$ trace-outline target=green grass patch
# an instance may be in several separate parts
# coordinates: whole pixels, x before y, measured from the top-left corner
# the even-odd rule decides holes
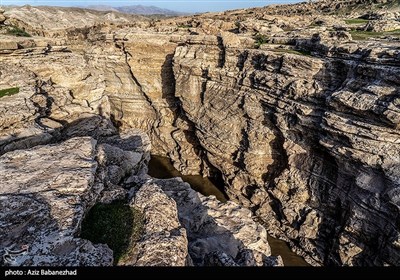
[[[7,29],[7,34],[10,35],[16,36],[19,37],[31,37],[31,35],[24,30],[19,28],[15,26],[12,26]]]
[[[20,89],[17,87],[13,88],[11,88],[0,90],[0,98],[4,97],[5,96],[9,96],[19,93]]]
[[[370,38],[373,38],[385,36],[389,36],[400,37],[400,29],[397,29],[397,30],[382,32],[361,31],[356,30],[350,31],[350,33],[352,36],[353,40],[366,40]]]
[[[255,39],[255,43],[254,47],[258,49],[261,45],[266,44],[268,41],[268,37],[264,35],[260,34],[258,34],[253,37],[254,41]]]
[[[117,264],[121,260],[129,258],[132,253],[135,243],[139,240],[142,235],[143,231],[144,218],[142,213],[138,210],[129,206],[122,201],[117,201],[110,204],[96,204],[89,212],[83,222],[82,225],[81,237],[89,240],[96,244],[99,243],[107,244],[114,253],[114,264]]]
[[[357,19],[348,19],[344,20],[346,24],[352,25],[353,24],[364,24],[369,22],[370,21],[365,19],[361,19],[355,18]]]
[[[307,56],[311,56],[311,52],[309,51],[300,50],[286,49],[282,49],[278,48],[276,49],[272,49],[272,51],[279,53],[286,53],[300,55]]]

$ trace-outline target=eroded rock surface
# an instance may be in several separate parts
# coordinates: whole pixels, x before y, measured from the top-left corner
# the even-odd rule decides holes
[[[193,190],[188,183],[183,182],[180,178],[165,180],[154,180],[154,184],[158,185],[169,197],[176,201],[179,219],[183,227],[186,229],[189,242],[189,253],[194,265],[200,266],[205,265],[228,266],[263,266],[261,265],[273,266],[282,265],[282,260],[278,257],[271,257],[271,253],[269,245],[267,241],[267,232],[264,228],[252,220],[252,215],[250,211],[233,202],[220,203],[214,196],[206,197]]]
[[[136,193],[131,205],[140,209],[145,214],[145,221],[143,237],[135,246],[135,255],[123,265],[148,266],[184,266],[191,263],[188,254],[188,242],[186,232],[179,221],[176,202],[165,194],[160,187],[155,184],[148,184],[141,187]]]
[[[315,265],[400,265],[398,211],[399,209],[400,165],[399,36],[396,30],[399,15],[396,1],[370,1],[325,1],[215,13],[153,21],[142,19],[133,23],[126,17],[93,13],[85,24],[80,10],[74,11],[71,19],[46,32],[37,24],[36,13],[46,27],[51,21],[44,16],[49,12],[51,20],[65,10],[26,7],[9,10],[5,13],[11,22],[38,36],[26,38],[0,35],[0,89],[18,87],[20,93],[0,98],[0,154],[4,156],[40,145],[61,142],[73,137],[88,135],[98,140],[111,153],[101,165],[101,183],[106,185],[102,198],[105,203],[127,195],[130,189],[142,181],[146,155],[140,161],[135,153],[124,153],[125,149],[103,140],[120,132],[128,132],[137,127],[149,135],[153,153],[169,156],[181,173],[217,176],[225,181],[225,190],[232,200],[249,209],[263,221],[269,233],[290,242],[291,246]],[[223,251],[207,249],[208,259],[216,264],[243,265],[242,259],[234,251],[246,248],[247,240],[242,248]],[[227,207],[199,198],[204,208]],[[192,260],[198,264],[207,264],[202,250]],[[157,183],[177,204],[179,216],[180,200]],[[190,228],[180,221],[187,231],[191,251]],[[142,162],[137,167],[122,161]],[[353,24],[360,18],[371,21]],[[263,258],[255,257],[256,264],[261,264]],[[182,257],[173,264],[184,262]],[[337,10],[338,15],[327,15]]]
[[[196,126],[195,134],[210,163],[224,174],[228,194],[256,212],[268,224],[267,228],[272,234],[286,237],[311,254],[311,262],[343,264],[396,264],[398,260],[397,248],[398,228],[395,222],[398,211],[398,205],[396,191],[399,187],[399,133],[398,80],[391,78],[398,75],[399,69],[396,55],[382,59],[377,53],[398,53],[392,45],[374,44],[366,45],[368,56],[356,59],[356,54],[337,47],[327,52],[329,58],[311,57],[300,54],[278,54],[273,49],[260,51],[224,48],[224,59],[221,65],[221,53],[211,56],[207,50],[216,48],[213,43],[206,47],[204,43],[181,46],[177,48],[174,59],[174,69],[176,80],[176,95],[180,99],[185,116]]]
[[[97,166],[95,155],[96,140],[88,137],[70,139],[60,144],[36,147],[29,150],[10,152],[0,157],[0,204],[2,210],[0,216],[1,229],[0,233],[1,239],[0,245],[3,265],[19,265],[44,266],[48,265],[79,266],[104,266],[111,265],[113,260],[112,251],[105,245],[100,244],[94,245],[89,241],[76,238],[82,220],[87,209],[93,205],[102,190],[99,185],[94,184]]]

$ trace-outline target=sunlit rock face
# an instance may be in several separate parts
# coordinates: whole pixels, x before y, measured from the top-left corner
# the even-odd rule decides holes
[[[132,19],[121,15],[92,13],[83,28],[81,10],[74,12],[71,20],[50,28],[50,23],[59,12],[55,9],[37,8],[15,8],[4,12],[10,23],[18,25],[36,37],[17,37],[0,34],[0,89],[19,88],[19,94],[0,97],[0,154],[4,157],[25,152],[37,146],[61,143],[74,137],[91,137],[101,142],[109,137],[139,129],[149,135],[143,143],[147,154],[151,143],[152,153],[170,157],[176,169],[185,174],[215,175],[224,181],[225,191],[232,201],[250,210],[272,235],[285,240],[312,265],[399,265],[399,213],[400,159],[399,42],[393,39],[397,32],[385,30],[400,16],[395,6],[382,13],[367,13],[362,3],[353,9],[350,17],[377,18],[371,23],[362,22],[355,26],[341,17],[314,13],[320,8],[329,13],[333,7],[326,1],[296,5],[288,5],[152,21],[145,18]],[[119,162],[118,168],[110,167],[113,182],[117,181],[119,197],[126,195],[133,186],[126,179],[132,175],[128,167]],[[238,256],[222,251],[208,255],[215,264],[244,264]],[[195,259],[184,258],[185,250],[175,264],[196,263]],[[176,234],[180,246],[186,247],[185,233]],[[109,196],[100,196],[98,200],[111,201],[116,198],[110,189]],[[382,33],[366,36],[363,32],[372,29]],[[37,23],[38,19],[49,28],[44,31]],[[160,183],[156,190],[168,193]],[[144,197],[151,188],[142,189]],[[170,195],[176,202],[179,216],[179,201]],[[305,8],[311,11],[309,15],[302,13]],[[188,253],[194,250],[188,242]],[[383,3],[375,0],[372,7]],[[182,228],[188,229],[179,218]]]
[[[397,192],[399,185],[399,138],[398,125],[400,120],[398,81],[392,78],[399,74],[397,53],[382,60],[378,54],[392,52],[392,46],[371,44],[365,47],[365,52],[371,54],[360,60],[356,60],[357,55],[344,47],[325,45],[329,50],[326,57],[314,57],[298,54],[278,54],[272,51],[231,48],[218,49],[215,43],[189,44],[177,48],[174,59],[174,71],[176,79],[176,95],[181,102],[185,116],[195,125],[195,133],[208,161],[223,173],[228,195],[253,210],[266,224],[272,235],[284,236],[298,247],[308,252],[309,262],[330,264],[368,265],[389,263],[398,264],[397,242],[398,230],[396,219],[398,211]],[[209,49],[215,49],[215,56],[210,55]]]
[[[1,250],[3,265],[43,266],[54,265],[77,266],[88,266],[111,265],[113,260],[113,253],[106,245],[100,244],[95,245],[88,241],[76,237],[85,212],[93,205],[102,190],[102,185],[94,183],[96,175],[97,163],[94,158],[95,154],[96,141],[90,137],[74,138],[56,145],[40,146],[31,149],[10,152],[0,157],[0,173],[2,180],[0,197],[1,213],[0,218],[2,226],[1,237]]]

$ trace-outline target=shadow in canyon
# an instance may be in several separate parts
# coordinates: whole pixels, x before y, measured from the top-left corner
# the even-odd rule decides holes
[[[208,211],[212,210],[206,204],[202,204],[202,200],[198,194],[194,196],[189,193],[192,192],[185,187],[180,186],[181,182],[174,179],[163,180],[155,180],[155,183],[162,185],[162,189],[177,202],[179,220],[186,230],[189,243],[189,253],[195,266],[253,266],[256,264],[254,255],[252,250],[247,249],[243,242],[234,237],[233,232],[224,227],[224,223],[219,224],[215,222],[216,217],[210,216]],[[268,264],[272,261],[264,254],[261,259]]]
[[[149,175],[155,178],[162,179],[168,179],[176,177],[181,177],[183,181],[189,183],[194,190],[206,196],[213,195],[221,202],[226,202],[227,199],[224,193],[219,190],[221,189],[214,185],[212,181],[208,178],[200,175],[183,175],[177,170],[173,166],[169,158],[165,157],[152,155],[148,167],[149,167],[148,172]]]
[[[187,141],[195,148],[196,153],[207,165],[211,167],[212,174],[210,179],[218,189],[224,193],[225,198],[227,199],[227,195],[223,192],[225,184],[222,173],[216,168],[211,165],[208,161],[206,152],[196,134],[196,128],[194,123],[190,120],[188,118],[183,110],[181,101],[175,95],[175,78],[173,74],[173,54],[167,55],[161,72],[163,90],[162,91],[162,96],[166,101],[173,112],[175,120],[180,119],[184,121],[188,125],[189,129],[183,131]],[[185,177],[172,167],[169,159],[164,159],[160,160],[153,156],[151,161],[150,161],[149,172],[153,177],[168,178],[170,176],[176,176],[184,178],[184,180],[190,183],[194,189],[206,195],[210,191],[207,187],[202,189],[202,186],[196,187],[200,184],[203,184],[203,187],[209,185],[201,182],[205,179],[200,176],[193,181],[193,177],[189,176]],[[303,259],[292,252],[285,243],[277,241],[278,242],[271,242],[273,247],[272,250],[283,256],[284,262],[290,265],[308,265]],[[275,159],[273,169],[277,171],[272,174],[264,174],[264,176],[270,176],[275,177],[279,176],[280,172],[285,169],[285,162],[287,162],[287,156],[286,153],[277,152],[273,155]],[[278,149],[283,142],[283,135],[280,135],[277,139],[275,146]],[[171,165],[170,175],[163,174],[159,177],[161,175],[156,173],[163,173],[166,168],[165,164]],[[276,205],[275,209],[283,208]],[[165,165],[161,168],[156,165]],[[283,156],[286,160],[281,160]],[[277,199],[273,201],[279,202]],[[274,180],[270,178],[272,182]]]
[[[173,62],[174,54],[167,54],[165,60],[161,68],[162,88],[162,98],[166,101],[174,116],[174,120],[173,125],[175,126],[178,119],[184,122],[189,128],[182,131],[187,142],[192,145],[196,154],[201,160],[200,170],[202,173],[205,168],[209,168],[209,174],[208,178],[219,190],[225,197],[225,199],[229,199],[224,188],[225,183],[224,181],[222,172],[217,168],[211,164],[207,157],[205,150],[196,134],[196,126],[187,116],[184,111],[181,100],[175,96],[175,90],[176,82],[173,69]]]
[[[98,203],[93,206],[82,221],[82,227],[80,237],[89,240],[95,244],[107,244],[113,252],[114,261],[114,265],[117,265],[119,260],[130,255],[133,246],[140,238],[143,233],[143,229],[144,219],[140,211],[135,208],[129,206],[126,201],[121,200],[117,200],[107,204]]]
[[[213,195],[221,202],[226,202],[226,197],[210,180],[199,175],[193,176],[187,176],[183,175],[177,170],[173,166],[168,157],[152,156],[150,161],[148,174],[155,178],[164,179],[168,179],[176,177],[181,177],[185,182],[189,183],[194,190],[206,196]],[[272,256],[280,255],[284,262],[285,266],[309,266],[304,260],[304,259],[291,251],[289,247],[284,241],[268,236],[268,242],[271,248]]]

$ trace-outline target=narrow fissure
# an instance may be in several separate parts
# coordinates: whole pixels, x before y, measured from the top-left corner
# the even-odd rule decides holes
[[[177,177],[181,177],[183,181],[189,183],[194,190],[206,196],[213,195],[220,201],[225,202],[228,200],[226,195],[221,190],[221,185],[219,188],[217,184],[221,184],[222,180],[217,178],[205,177],[198,175],[184,175],[174,168],[169,158],[160,156],[152,155],[150,161],[148,165],[148,174],[155,178],[161,179],[165,179]]]
[[[224,188],[224,183],[222,179],[222,176],[204,177],[200,175],[184,175],[174,168],[169,158],[160,156],[152,155],[148,167],[148,174],[154,178],[165,179],[177,177],[181,177],[183,181],[187,182],[196,191],[206,196],[214,195],[218,200],[224,203],[228,201],[226,194],[220,190]],[[268,241],[271,248],[272,256],[280,255],[282,258],[285,266],[310,266],[303,258],[292,251],[286,242],[272,237],[268,234]]]

